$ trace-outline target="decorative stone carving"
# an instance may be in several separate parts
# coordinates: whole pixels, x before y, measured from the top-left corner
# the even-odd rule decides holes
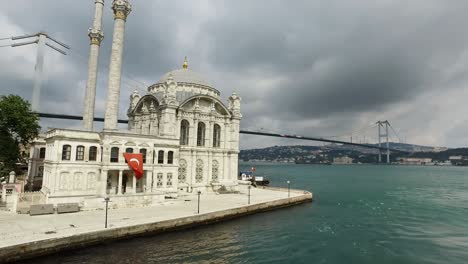
[[[171,173],[167,173],[167,180],[166,187],[172,187],[172,180],[173,174]]]
[[[241,118],[242,116],[240,110],[240,103],[241,99],[234,91],[233,93],[229,98],[229,109],[232,113],[234,117]]]
[[[196,175],[195,177],[196,183],[202,183],[203,181],[203,161],[200,159],[199,158],[196,162]]]
[[[212,114],[216,114],[215,102],[213,101],[212,100],[211,105],[210,109]]]
[[[201,99],[197,98],[194,103],[194,109],[195,111],[199,111],[200,109],[200,100]]]
[[[218,172],[219,164],[217,160],[213,160],[212,165],[212,180],[213,182],[217,182],[218,180]]]
[[[130,12],[131,12],[132,8],[131,4],[126,0],[114,0],[112,6],[112,8],[114,12],[114,19],[121,19],[125,21]]]
[[[138,91],[136,88],[130,96],[130,106],[128,112],[132,111],[136,106],[139,100],[140,100],[140,96]]]
[[[162,188],[163,186],[163,173],[157,173],[157,188]]]
[[[154,103],[152,100],[150,103],[149,110],[151,113],[155,112],[155,108]]]
[[[102,41],[104,37],[103,31],[99,29],[95,29],[91,28],[88,31],[88,35],[90,39],[90,44],[93,45],[97,45],[99,46]]]
[[[177,83],[175,82],[173,77],[170,73],[164,85],[165,86],[164,95],[164,102],[165,104],[174,106],[178,105],[177,102],[176,97],[177,87]]]
[[[145,114],[149,113],[148,108],[146,103],[147,102],[143,103],[141,110],[142,113]]]
[[[96,173],[93,172],[89,172],[88,175],[87,184],[87,188],[88,190],[92,190],[95,186],[96,182]]]
[[[62,172],[60,173],[59,188],[61,190],[67,190],[68,188],[68,182],[69,172]]]
[[[73,181],[73,185],[75,190],[81,190],[82,188],[82,179],[83,173],[81,172],[75,172],[74,174]]]
[[[185,159],[180,159],[179,163],[178,174],[178,179],[179,183],[185,183],[186,181],[187,167],[187,163]]]

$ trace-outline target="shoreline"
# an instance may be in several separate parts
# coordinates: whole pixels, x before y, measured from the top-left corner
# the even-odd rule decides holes
[[[291,197],[283,197],[288,195],[287,189],[270,187],[255,188],[254,195],[258,196],[262,195],[266,198],[258,198],[249,205],[243,205],[227,206],[228,208],[214,210],[197,214],[192,212],[181,216],[170,216],[158,221],[151,220],[151,214],[155,212],[146,209],[157,209],[154,207],[130,208],[126,211],[137,211],[143,215],[142,219],[138,219],[140,222],[136,224],[125,223],[115,224],[106,229],[102,226],[101,228],[86,228],[74,234],[66,231],[60,234],[53,233],[54,237],[44,238],[44,235],[40,238],[27,241],[18,241],[9,245],[0,245],[0,258],[2,261],[9,262],[29,259],[68,250],[82,248],[107,242],[120,240],[142,236],[154,235],[179,230],[217,223],[254,214],[284,208],[313,201],[313,193],[301,190],[291,189]],[[219,196],[223,196],[232,200],[241,197],[245,199],[245,194],[241,193],[231,197],[235,194],[229,194],[205,196],[204,204],[208,203],[212,200],[213,205],[221,200]],[[59,215],[48,216],[60,221],[58,218],[70,218],[73,214]],[[102,211],[87,213],[95,215],[102,220]],[[41,216],[26,217],[30,217],[29,221],[41,218]],[[145,221],[145,209],[148,214],[150,220]],[[115,214],[118,213],[119,209],[109,211]],[[124,212],[119,218],[129,214]],[[70,219],[62,219],[66,222]],[[161,205],[166,207],[169,205]]]

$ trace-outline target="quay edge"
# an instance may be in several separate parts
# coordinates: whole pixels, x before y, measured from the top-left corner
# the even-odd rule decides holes
[[[291,189],[290,191],[296,193],[301,193],[301,195],[292,197],[279,199],[260,203],[196,215],[149,223],[120,227],[104,229],[97,231],[82,233],[69,236],[48,239],[14,245],[0,248],[0,262],[10,262],[28,259],[55,253],[67,250],[82,248],[93,245],[134,237],[151,235],[216,223],[257,213],[264,212],[305,203],[313,201],[313,195],[311,192]],[[284,191],[284,188],[264,187],[262,188],[274,190]]]

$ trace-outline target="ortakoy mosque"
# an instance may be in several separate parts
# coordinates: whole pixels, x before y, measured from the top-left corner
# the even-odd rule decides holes
[[[113,0],[112,8],[115,17],[104,126],[103,131],[93,131],[93,125],[99,48],[103,37],[101,25],[104,0],[96,0],[94,23],[89,32],[90,42],[90,53],[88,75],[85,98],[83,129],[77,130],[56,128],[47,131],[44,138],[37,139],[31,148],[29,171],[29,178],[42,176],[42,191],[47,197],[47,203],[79,203],[84,209],[89,208],[102,207],[103,197],[112,197],[114,207],[147,205],[162,200],[166,197],[194,191],[210,192],[222,190],[229,191],[236,190],[237,182],[239,143],[239,124],[242,116],[240,110],[240,97],[233,93],[228,99],[227,106],[222,101],[220,92],[198,74],[190,69],[186,59],[181,68],[168,72],[154,84],[147,88],[147,93],[142,95],[135,91],[130,96],[130,103],[127,113],[129,121],[127,131],[117,130],[123,46],[126,20],[131,10],[131,6],[127,0]],[[123,156],[123,153],[142,153],[144,174],[141,179],[137,181]]]

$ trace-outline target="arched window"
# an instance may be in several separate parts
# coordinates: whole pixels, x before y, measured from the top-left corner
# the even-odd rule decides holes
[[[133,148],[126,148],[125,152],[128,153],[133,153]],[[125,162],[126,163],[128,163],[126,159]]]
[[[119,148],[117,147],[112,147],[111,150],[110,162],[119,162]]]
[[[97,147],[93,146],[91,146],[89,150],[89,161],[96,161],[97,159]]]
[[[146,158],[147,150],[143,148],[144,149],[140,149],[139,151],[142,155],[143,164],[144,163],[146,163]]]
[[[189,123],[187,120],[183,120],[181,121],[180,134],[180,144],[183,145],[188,145],[189,143]]]
[[[39,155],[39,159],[44,159],[45,157],[46,152],[46,148],[45,147],[41,147],[43,148],[40,148]]]
[[[81,146],[77,146],[76,151],[76,159],[77,161],[81,161],[84,160],[84,155],[85,147],[80,145]]]
[[[217,124],[215,124],[213,130],[213,147],[220,147],[221,131],[221,127]]]
[[[37,176],[39,177],[43,177],[44,170],[44,166],[40,166],[38,167]]]
[[[62,160],[70,160],[71,156],[71,146],[69,145],[64,145],[62,149]]]
[[[173,164],[173,158],[174,154],[173,156],[174,152],[173,151],[169,151],[168,154],[167,163],[169,164]]]
[[[198,124],[197,135],[197,146],[204,146],[205,144],[205,124],[203,122],[199,122]]]
[[[164,152],[165,151],[161,150],[159,151],[158,152],[158,164],[163,164],[164,162]]]

